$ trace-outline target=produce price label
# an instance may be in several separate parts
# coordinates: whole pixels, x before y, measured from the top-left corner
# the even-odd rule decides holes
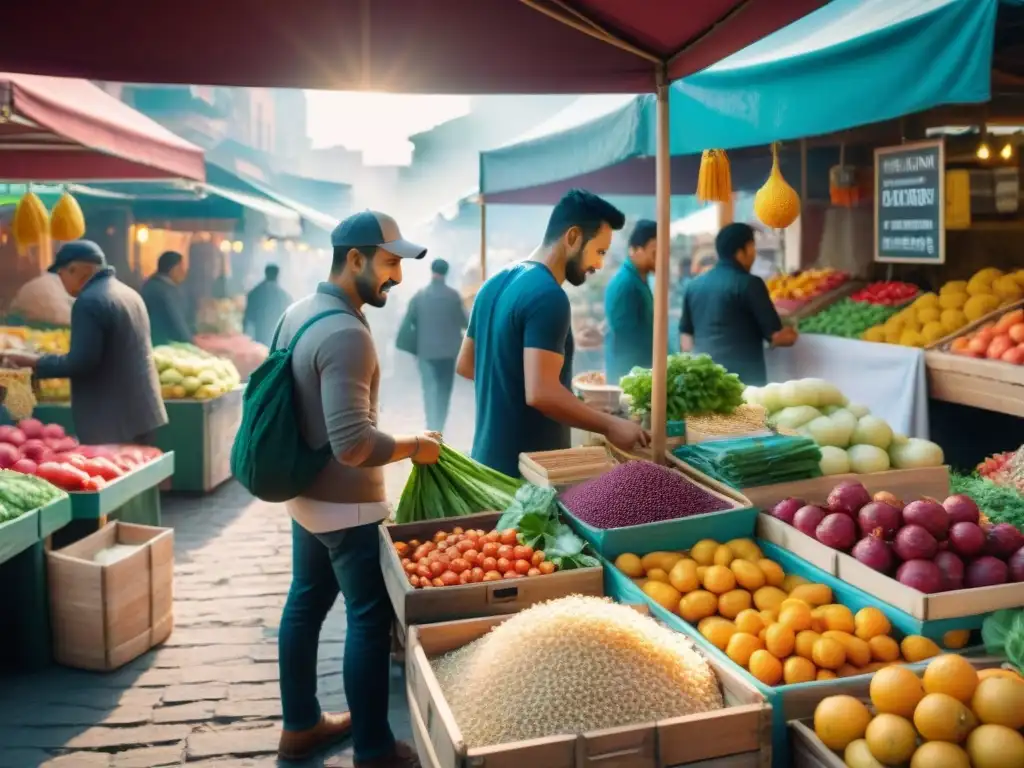
[[[944,263],[945,254],[944,199],[944,146],[942,141],[930,141],[875,149],[875,249],[874,258],[875,262],[939,264]]]

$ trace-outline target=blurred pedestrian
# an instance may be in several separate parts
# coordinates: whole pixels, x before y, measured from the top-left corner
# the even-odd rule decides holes
[[[647,278],[655,271],[657,242],[657,226],[655,221],[643,219],[638,221],[628,241],[628,256],[609,283],[605,292],[605,314],[608,325],[608,332],[605,339],[605,365],[607,382],[616,384],[635,366],[652,368],[654,316],[653,295]]]
[[[274,332],[278,322],[292,303],[292,297],[278,284],[279,268],[276,264],[266,264],[264,272],[265,278],[247,294],[243,320],[243,332],[256,341],[267,346],[271,344]]]
[[[187,269],[182,254],[174,251],[165,251],[158,259],[157,271],[144,284],[140,292],[149,315],[152,340],[153,346],[176,342],[191,342],[193,335],[186,319],[186,299],[180,287],[187,277]]]
[[[446,283],[449,266],[444,259],[435,259],[431,266],[431,283],[413,296],[403,320],[396,346],[403,351],[409,352],[417,357],[423,393],[427,430],[442,432],[446,423],[454,381],[456,361],[468,321],[462,299],[458,292]]]

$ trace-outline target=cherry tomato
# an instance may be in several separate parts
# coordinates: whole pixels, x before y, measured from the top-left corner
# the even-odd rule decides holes
[[[494,557],[483,557],[480,561],[480,565],[485,571],[493,571],[497,570],[497,559]]]
[[[501,545],[497,552],[497,558],[505,558],[511,560],[516,559],[514,555],[514,547],[510,545]]]
[[[486,557],[492,557],[496,558],[498,556],[499,544],[495,542],[487,541],[482,547],[481,552]]]
[[[470,570],[471,576],[471,581],[475,583],[481,582],[485,574],[484,568],[479,567],[475,567]]]
[[[502,579],[502,574],[495,570],[489,570],[483,575],[482,581],[486,582],[491,581],[497,581]]]
[[[519,559],[514,562],[514,570],[521,575],[525,575],[531,568],[531,563],[527,560]]]
[[[535,551],[531,559],[531,561],[534,566],[538,566],[539,564],[545,560],[545,552],[537,550],[539,551]]]
[[[544,560],[546,561],[541,562],[537,567],[543,575],[550,574],[555,572],[556,570],[555,564],[553,562]]]
[[[470,570],[471,566],[464,558],[455,558],[449,566],[450,570],[457,574],[460,574],[468,570]]]
[[[538,568],[534,567],[530,568],[526,575],[531,577],[534,576],[542,575],[542,572]]]
[[[513,570],[512,571],[508,571],[503,574],[503,579],[513,579],[523,577],[517,572]]]
[[[500,540],[502,544],[515,546],[514,545],[518,542],[516,530],[510,528],[501,532],[500,536]]]
[[[465,559],[470,565],[474,565],[478,562],[480,558],[480,554],[474,549],[469,549],[462,554],[463,559]]]
[[[504,574],[508,572],[512,567],[512,562],[508,558],[502,557],[497,559],[496,564],[497,570]]]
[[[533,553],[532,547],[521,545],[514,546],[514,558],[517,560],[531,560]]]

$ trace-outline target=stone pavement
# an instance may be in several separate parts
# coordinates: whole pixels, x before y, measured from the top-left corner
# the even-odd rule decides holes
[[[280,724],[276,633],[290,578],[289,518],[282,507],[257,501],[232,481],[202,499],[164,496],[163,523],[175,529],[175,630],[165,644],[108,675],[58,668],[14,680],[0,679],[0,768],[59,766],[66,768],[142,768],[186,764],[190,766],[277,766],[275,754]],[[422,401],[415,365],[410,359],[399,361],[382,387],[382,429],[408,433],[423,430]],[[345,710],[341,665],[345,634],[344,605],[339,601],[324,627],[319,654],[320,700],[325,709]],[[472,386],[460,381],[446,437],[460,449],[467,450],[472,438]],[[402,671],[396,665],[391,680],[391,722],[397,738],[411,740]],[[408,461],[387,468],[388,497],[396,500],[411,468]],[[351,766],[351,748],[343,746],[330,755],[308,762],[306,766]]]

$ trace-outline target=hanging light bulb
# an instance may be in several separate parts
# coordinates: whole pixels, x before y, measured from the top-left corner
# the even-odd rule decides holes
[[[231,241],[227,240],[222,240],[219,245],[219,248],[222,253],[227,253],[231,251]]]
[[[149,241],[150,232],[149,228],[145,226],[141,226],[136,229],[136,235],[135,239],[138,244],[144,244]]]
[[[243,251],[244,245],[241,240],[237,240],[232,243],[232,250],[236,253],[240,253]]]
[[[978,159],[983,160],[988,160],[991,156],[990,148],[986,142],[982,141],[979,145],[976,152]]]
[[[1000,151],[1000,155],[1002,159],[1007,161],[1011,159],[1013,155],[1013,148],[1011,144],[1007,143],[1002,148]]]

